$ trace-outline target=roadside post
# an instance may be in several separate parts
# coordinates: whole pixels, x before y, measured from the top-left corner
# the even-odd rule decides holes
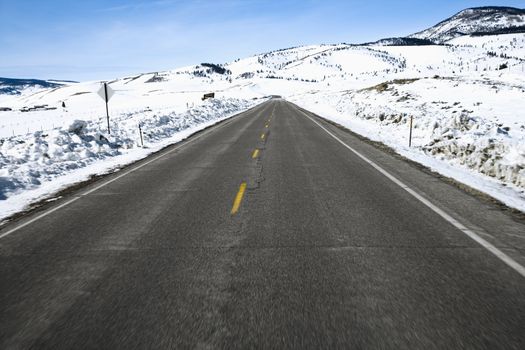
[[[413,117],[411,114],[410,119],[410,125],[409,142],[409,147],[411,147],[412,141],[412,137],[413,121]]]
[[[108,134],[110,134],[110,125],[109,116],[108,103],[109,99],[113,96],[114,92],[114,90],[106,83],[108,82],[104,82],[101,86],[97,93],[105,102],[106,108],[107,124]]]
[[[138,128],[139,126],[139,131],[141,143],[141,147],[144,147],[143,139],[143,135],[141,125],[141,124],[139,121]]]

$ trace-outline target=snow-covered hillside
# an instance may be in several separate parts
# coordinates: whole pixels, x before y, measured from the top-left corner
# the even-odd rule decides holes
[[[71,83],[51,88],[23,90],[20,95],[0,95],[0,106],[13,110],[0,111],[0,218],[16,203],[18,208],[67,184],[127,162],[171,142],[178,140],[189,132],[265,100],[267,96],[278,95],[376,140],[386,143],[406,156],[488,193],[514,207],[525,210],[525,51],[525,33],[487,36],[463,36],[452,39],[444,45],[388,46],[397,43],[384,41],[371,45],[316,45],[278,50],[222,64],[205,63],[163,72],[154,72],[116,79],[108,83],[115,93],[109,104],[113,134],[107,135],[104,103],[96,93],[101,82]],[[408,149],[408,119],[414,117],[414,144]],[[146,150],[139,145],[138,123],[143,125]],[[201,96],[214,91],[216,99],[202,102]],[[36,106],[40,107],[28,112],[21,112]],[[78,129],[70,125],[85,125]]]
[[[431,40],[436,43],[443,43],[460,36],[466,35],[479,34],[477,35],[493,33],[497,31],[501,34],[503,32],[525,32],[525,10],[508,7],[479,7],[464,10],[428,29],[408,36],[414,38]]]
[[[26,79],[18,79],[4,78],[0,77],[0,95],[20,95],[23,91],[32,90],[36,90],[44,88],[50,88],[59,87],[63,82],[56,81],[50,80]]]

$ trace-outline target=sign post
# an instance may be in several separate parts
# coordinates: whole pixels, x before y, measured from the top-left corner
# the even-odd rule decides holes
[[[105,101],[106,107],[107,124],[108,134],[110,134],[110,125],[109,116],[108,103],[109,99],[113,96],[114,92],[114,90],[105,82],[104,82],[98,91],[98,95]]]

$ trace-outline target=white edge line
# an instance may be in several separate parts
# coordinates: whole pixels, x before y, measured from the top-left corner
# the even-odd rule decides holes
[[[261,104],[259,105],[226,119],[224,119],[222,125],[212,125],[210,129],[201,133],[202,134],[192,137],[189,135],[185,140],[181,140],[182,144],[171,149],[127,171],[105,182],[100,185],[74,197],[67,201],[17,226],[12,229],[0,234],[0,239],[22,228],[27,226],[36,221],[72,203],[85,196],[94,192],[103,187],[147,165],[162,158],[163,157],[199,139],[212,132],[220,129],[229,124],[236,117],[242,117],[243,114],[260,106]]]
[[[10,230],[0,235],[0,239],[24,227],[48,215],[72,203],[81,198],[82,197],[76,196],[78,197],[74,197],[66,202],[63,203],[58,206],[51,209],[39,215],[34,218],[29,220]]]
[[[459,222],[441,209],[419,194],[414,190],[391,174],[371,160],[347,144],[332,133],[323,126],[300,109],[298,109],[299,111],[333,138],[355,154],[382,174],[414,197],[448,222],[454,226],[498,258],[521,275],[523,277],[525,277],[525,268],[506,254],[493,245]]]

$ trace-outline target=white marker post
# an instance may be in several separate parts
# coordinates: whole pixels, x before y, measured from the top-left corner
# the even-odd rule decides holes
[[[101,86],[97,93],[105,101],[106,107],[107,122],[108,134],[110,134],[110,125],[109,118],[108,103],[109,99],[113,96],[114,92],[114,91],[105,81]]]

